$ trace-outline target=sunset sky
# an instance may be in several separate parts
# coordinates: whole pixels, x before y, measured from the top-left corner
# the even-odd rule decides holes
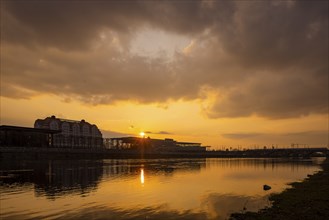
[[[328,1],[160,1],[28,1],[1,1],[1,125],[12,125],[32,127],[36,119],[54,115],[61,118],[77,120],[83,119],[98,126],[102,131],[104,137],[124,136],[129,135],[137,136],[142,131],[152,138],[173,138],[180,141],[200,142],[217,150],[225,146],[237,147],[270,146],[289,146],[293,143],[312,146],[328,146]]]

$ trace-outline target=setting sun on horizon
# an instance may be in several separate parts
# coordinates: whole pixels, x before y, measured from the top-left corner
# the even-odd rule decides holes
[[[145,137],[145,133],[143,132],[141,132],[139,133],[140,137]]]

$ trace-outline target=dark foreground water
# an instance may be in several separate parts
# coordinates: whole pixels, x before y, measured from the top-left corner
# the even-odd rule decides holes
[[[229,217],[230,213],[244,210],[255,211],[269,205],[268,197],[270,193],[279,192],[288,187],[286,183],[303,180],[307,175],[318,171],[322,159],[295,160],[281,159],[147,159],[143,160],[133,159],[124,159],[120,160],[66,160],[14,161],[0,160],[0,189],[1,193],[0,202],[0,219],[142,219],[225,219]],[[273,188],[267,192],[263,190],[264,183],[269,185]]]

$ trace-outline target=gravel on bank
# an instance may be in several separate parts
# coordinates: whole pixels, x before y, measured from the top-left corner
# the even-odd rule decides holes
[[[308,176],[304,181],[292,183],[292,188],[287,189],[279,194],[274,194],[269,197],[272,202],[272,206],[261,210],[257,212],[235,213],[231,215],[230,219],[234,220],[265,219],[263,220],[271,219],[280,220],[284,219],[299,220],[305,220],[310,219],[314,220],[329,219],[329,158],[327,158],[321,166],[323,170],[313,175]]]

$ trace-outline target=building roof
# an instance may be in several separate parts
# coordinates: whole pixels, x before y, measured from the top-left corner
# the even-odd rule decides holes
[[[66,123],[72,124],[76,123],[77,124],[87,124],[91,126],[96,126],[97,128],[97,125],[93,124],[92,124],[88,122],[83,119],[79,121],[80,120],[73,120],[69,119],[57,118],[57,117],[53,115],[54,116],[47,117],[44,119],[38,119],[34,122],[36,123],[39,122],[37,123],[42,123],[49,124],[52,120],[56,120],[60,122],[61,123],[68,122]]]
[[[181,144],[190,145],[196,144],[194,145],[201,145],[201,143],[189,142],[177,142],[177,144]]]

